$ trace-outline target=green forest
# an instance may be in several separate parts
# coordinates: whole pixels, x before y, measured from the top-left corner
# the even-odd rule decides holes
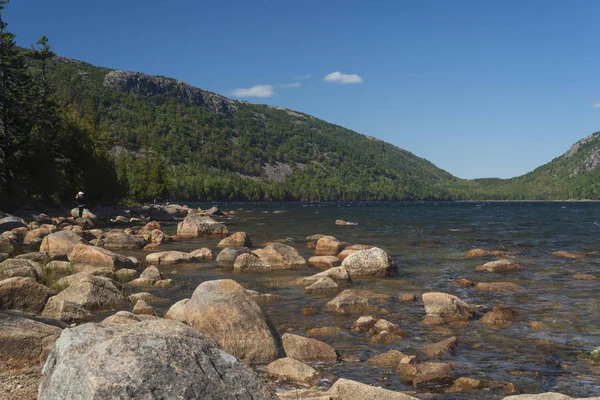
[[[487,179],[465,180],[455,177],[429,162],[393,145],[295,111],[233,100],[195,88],[172,79],[117,71],[58,56],[53,52],[50,39],[44,37],[28,48],[18,47],[1,13],[8,2],[0,0],[0,201],[8,207],[29,202],[39,202],[51,205],[72,204],[75,192],[83,190],[91,204],[138,203],[160,199],[172,201],[261,201],[507,200],[600,199],[600,174],[594,160],[600,152],[600,138],[593,135],[568,157],[562,156],[528,174],[512,179]]]

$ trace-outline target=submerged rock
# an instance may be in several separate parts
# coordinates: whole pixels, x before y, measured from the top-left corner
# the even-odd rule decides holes
[[[282,337],[283,347],[287,356],[301,361],[310,361],[331,363],[335,363],[338,358],[334,348],[323,342],[318,340],[288,333],[285,333]]]
[[[491,261],[476,267],[474,271],[483,272],[498,273],[502,273],[520,271],[524,270],[525,268],[523,265],[516,263],[511,260],[505,259],[500,259],[502,260]]]
[[[267,372],[271,375],[278,377],[280,377],[293,382],[307,384],[314,384],[319,380],[321,375],[312,367],[302,362],[292,358],[286,357],[274,361],[267,366]]]
[[[342,314],[365,314],[374,310],[376,308],[370,302],[368,297],[361,295],[354,291],[349,289],[345,290],[329,302],[325,304],[324,308],[326,311],[330,311]]]

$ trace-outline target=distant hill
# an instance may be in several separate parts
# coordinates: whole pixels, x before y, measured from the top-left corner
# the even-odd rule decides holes
[[[92,123],[100,141],[110,144],[119,180],[129,188],[128,196],[132,199],[148,199],[159,196],[180,200],[411,200],[468,198],[474,185],[468,181],[459,179],[440,169],[428,161],[396,146],[292,110],[232,100],[173,79],[108,69],[56,56],[48,67],[49,79],[61,103],[81,118]]]
[[[536,199],[541,200],[564,199],[600,199],[600,145],[600,132],[596,132],[572,145],[566,153],[524,175],[510,179],[484,179],[474,180],[479,186],[481,190],[490,199]]]

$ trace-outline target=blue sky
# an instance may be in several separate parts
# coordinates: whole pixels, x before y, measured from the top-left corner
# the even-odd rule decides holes
[[[77,0],[11,0],[3,15],[20,46],[34,43],[45,34],[58,54],[103,66],[172,77],[229,97],[294,109],[387,141],[426,159],[460,178],[511,177],[524,174],[564,153],[573,143],[600,129],[600,50],[597,24],[600,0],[504,0],[500,1],[442,0],[301,1],[273,0],[186,1],[182,0],[105,0],[100,2]]]

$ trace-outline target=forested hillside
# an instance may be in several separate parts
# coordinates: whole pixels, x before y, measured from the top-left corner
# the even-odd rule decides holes
[[[429,162],[393,145],[296,111],[232,100],[168,78],[108,69],[54,55],[48,39],[44,37],[29,49],[18,48],[1,15],[6,0],[0,1],[0,201],[4,204],[35,200],[55,204],[72,202],[74,192],[84,190],[90,203],[141,202],[159,198],[177,201],[248,200],[252,201],[373,200],[477,200],[600,198],[600,135],[595,134],[575,144],[569,152],[528,174],[508,180],[496,179],[464,180],[455,177]]]

